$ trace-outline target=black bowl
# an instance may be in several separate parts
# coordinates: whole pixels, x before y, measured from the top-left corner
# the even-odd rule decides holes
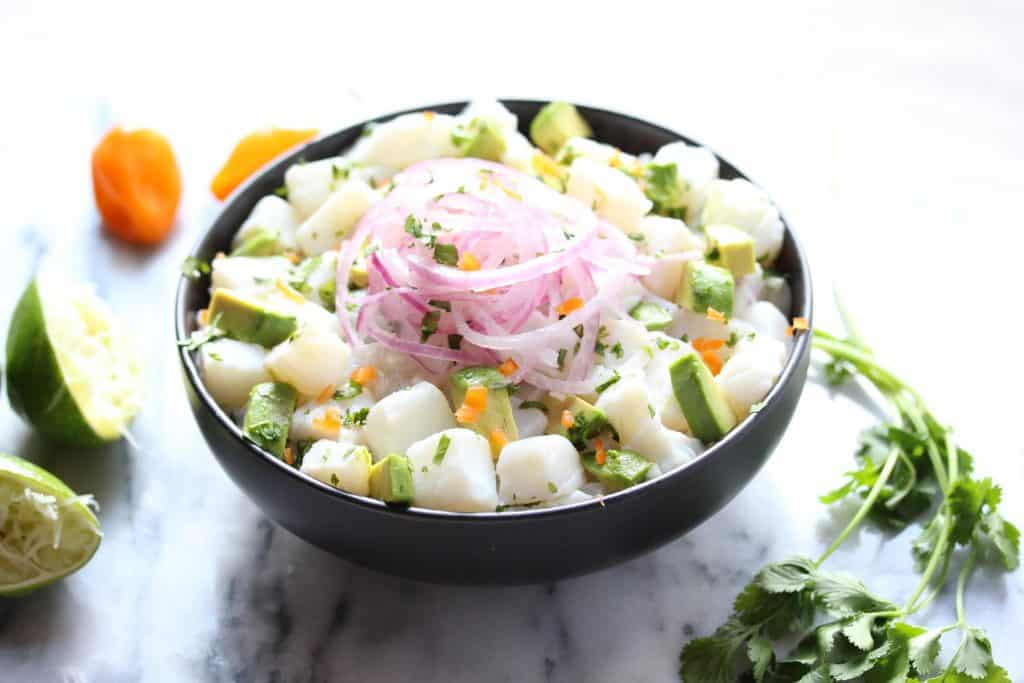
[[[191,354],[179,350],[192,410],[210,448],[228,475],[278,524],[319,547],[354,562],[383,572],[436,582],[467,584],[519,584],[549,581],[595,571],[659,547],[701,524],[728,503],[756,474],[773,451],[793,415],[806,378],[810,345],[807,333],[798,337],[780,378],[759,410],[698,458],[666,475],[596,501],[551,509],[473,514],[389,507],[379,501],[342,492],[306,476],[244,439],[240,430],[204,388]],[[361,123],[312,142],[270,166],[234,193],[213,225],[191,254],[208,262],[218,251],[228,251],[233,236],[256,202],[282,184],[285,170],[301,156],[310,161],[338,154],[354,143],[366,123]],[[648,122],[614,112],[580,106],[596,138],[634,154],[651,153],[664,144],[689,138]],[[788,227],[777,267],[791,278],[793,315],[811,319],[811,275],[800,247]],[[182,278],[178,288],[175,316],[177,340],[184,340],[194,327],[194,313],[208,304],[208,278],[193,281]],[[525,100],[504,101],[525,128],[544,102]],[[422,108],[442,113],[458,113],[466,104],[461,101]],[[721,158],[721,177],[746,177]],[[392,113],[375,120],[384,121],[399,115]]]

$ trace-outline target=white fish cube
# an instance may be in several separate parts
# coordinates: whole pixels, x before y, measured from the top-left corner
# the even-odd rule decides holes
[[[791,343],[792,337],[787,334],[789,327],[789,322],[774,304],[766,301],[758,301],[749,307],[744,315],[744,319],[754,327],[757,333],[766,335],[781,342],[788,347]]]
[[[544,411],[534,408],[523,409],[522,407],[513,409],[513,415],[517,430],[520,439],[536,436],[543,434],[547,426],[548,420],[547,415]]]
[[[428,382],[423,381],[407,389],[394,392],[382,399],[371,408],[366,422],[365,435],[376,460],[382,459],[391,453],[402,454],[414,443],[439,432],[456,427],[455,420],[447,399],[440,389]]]
[[[716,378],[735,414],[742,419],[748,414],[752,405],[763,400],[777,380],[785,362],[786,350],[783,343],[764,334],[758,334],[754,339],[741,341]]]
[[[273,257],[222,257],[213,259],[211,276],[213,288],[220,288],[246,292],[263,291],[273,288],[275,280],[286,276],[292,264],[287,258],[275,256]]]
[[[326,439],[356,443],[365,443],[364,432],[365,426],[356,423],[349,417],[362,409],[371,409],[375,402],[369,388],[365,386],[359,395],[349,399],[338,400],[332,399],[321,403],[310,401],[298,407],[293,415],[288,437],[297,440],[313,440]],[[341,417],[342,424],[340,428],[333,427],[334,421],[326,418],[329,411],[333,411],[336,415]]]
[[[377,165],[399,170],[417,162],[436,158],[459,156],[450,136],[456,120],[451,115],[422,112],[400,116],[390,121],[375,125],[367,136],[360,138],[349,154],[349,158],[361,164],[370,166]]]
[[[579,157],[595,161],[603,165],[619,168],[632,169],[638,167],[638,161],[636,157],[622,152],[614,146],[581,137],[575,137],[569,139],[557,153],[557,158],[560,163],[570,163]]]
[[[701,238],[690,230],[683,221],[674,218],[652,215],[644,217],[638,224],[638,232],[644,236],[641,246],[646,253],[657,258],[672,254],[693,251],[704,253],[704,244]],[[673,300],[682,278],[683,262],[661,259],[654,263],[651,274],[643,278],[644,285],[654,293],[666,299]]]
[[[668,472],[682,464],[691,460],[703,450],[703,446],[697,439],[655,423],[640,431],[624,444],[625,448],[636,452],[655,463],[662,473]]]
[[[257,384],[272,380],[264,365],[267,351],[260,345],[246,343],[230,339],[223,338],[202,345],[199,350],[200,364],[205,387],[212,395],[218,404],[225,410],[236,410],[245,406],[251,388]]]
[[[296,242],[306,255],[319,254],[335,248],[354,227],[358,221],[378,196],[365,181],[353,179],[342,183],[339,189],[330,195],[319,208],[303,222],[296,232]]]
[[[754,240],[756,258],[764,263],[771,263],[780,251],[784,234],[784,228],[778,211],[767,194],[762,189],[743,179],[715,180],[708,187],[707,198],[702,214],[702,225],[720,223],[733,226],[749,234]]]
[[[498,458],[496,469],[499,480],[499,498],[504,505],[515,505],[538,501],[548,501],[565,496],[579,488],[584,483],[584,472],[578,452],[569,440],[559,435],[543,435],[513,441],[504,446]]]
[[[369,451],[363,446],[329,440],[321,440],[312,445],[305,455],[300,469],[304,473],[320,481],[342,490],[358,495],[365,496],[369,494],[369,479],[372,462]]]
[[[602,392],[595,405],[604,412],[624,443],[628,442],[637,433],[653,424],[648,401],[648,395],[643,375],[631,373],[623,376],[620,380]]]
[[[453,428],[429,436],[410,445],[406,453],[410,461],[412,471],[415,506],[459,512],[475,512],[494,511],[498,504],[494,463],[492,459],[490,447],[486,439],[472,430]]]
[[[652,205],[636,182],[620,171],[588,158],[577,158],[570,166],[567,194],[579,200],[627,234],[635,232],[641,219],[650,211]]]
[[[275,346],[266,358],[265,366],[275,378],[292,385],[303,396],[316,396],[328,385],[339,385],[347,380],[350,363],[350,347],[336,334],[313,325],[303,325],[294,337]]]
[[[659,149],[651,162],[658,165],[674,163],[676,167],[678,180],[688,220],[699,220],[706,198],[708,188],[711,182],[717,178],[719,170],[719,163],[715,155],[705,148],[692,146],[680,141],[668,144]]]
[[[333,157],[325,159],[294,164],[285,172],[285,183],[288,193],[288,202],[294,208],[296,220],[301,221],[312,215],[338,187],[339,183],[343,182],[351,171],[352,163],[341,157]]]
[[[277,244],[279,250],[295,249],[295,232],[298,226],[298,221],[293,207],[285,200],[275,195],[268,195],[259,200],[233,240],[233,247],[237,247],[247,240],[255,232],[263,229],[276,231],[278,235]]]

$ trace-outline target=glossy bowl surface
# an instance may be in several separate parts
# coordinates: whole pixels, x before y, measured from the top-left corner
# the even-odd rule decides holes
[[[518,584],[550,581],[594,571],[648,552],[690,531],[721,509],[755,476],[776,446],[793,414],[805,382],[811,341],[806,333],[798,338],[779,380],[759,410],[701,456],[665,476],[594,501],[558,508],[496,513],[464,514],[414,508],[397,510],[376,500],[341,492],[304,475],[243,438],[240,430],[205,390],[191,354],[179,349],[186,389],[195,418],[211,450],[231,479],[274,521],[309,542],[349,560],[383,572],[436,582],[464,584]],[[258,200],[283,184],[284,171],[300,157],[310,161],[338,154],[354,143],[367,121],[315,140],[272,163],[232,195],[213,225],[191,253],[204,262],[229,249],[232,237]],[[634,154],[653,151],[672,140],[695,141],[658,125],[605,109],[578,107],[593,128],[595,138]],[[789,276],[793,295],[792,315],[811,319],[812,303],[809,268],[789,224],[777,268]],[[180,279],[174,316],[177,340],[186,339],[194,327],[194,313],[208,304],[209,277],[194,281]],[[523,133],[543,102],[525,100],[503,101],[518,116]],[[417,108],[453,114],[465,107],[464,101]],[[746,177],[721,157],[721,178]],[[400,113],[384,115],[373,121],[389,120]]]

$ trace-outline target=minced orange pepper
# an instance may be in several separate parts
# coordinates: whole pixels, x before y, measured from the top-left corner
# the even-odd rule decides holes
[[[376,368],[371,365],[358,368],[352,373],[350,378],[361,385],[365,385],[375,380],[377,376]]]
[[[583,306],[583,300],[579,297],[573,297],[564,301],[556,308],[556,312],[560,315],[567,315]]]
[[[713,350],[706,350],[701,353],[701,357],[713,375],[719,374],[723,366],[723,362],[717,352]]]
[[[211,191],[217,199],[223,200],[236,188],[256,171],[267,163],[287,150],[314,137],[318,132],[314,129],[291,129],[271,128],[250,133],[239,141],[211,183]]]
[[[560,421],[562,426],[567,429],[574,425],[574,417],[570,410],[563,410]]]
[[[706,317],[711,320],[717,322],[722,323],[726,323],[726,316],[721,312],[717,310],[712,307],[708,307],[706,313]]]
[[[322,404],[326,402],[333,396],[335,389],[334,385],[326,385],[322,390],[318,396],[317,395],[316,401],[318,404]]]
[[[505,376],[510,376],[515,373],[518,369],[518,365],[512,358],[507,359],[498,366],[498,370]]]
[[[127,131],[115,126],[103,137],[93,152],[91,162],[93,186],[96,204],[107,231],[117,237],[131,243],[145,245],[154,245],[162,241],[172,229],[181,194],[181,176],[174,153],[167,139],[155,131],[146,129]]]
[[[699,352],[718,350],[724,346],[725,341],[721,339],[710,339],[701,337],[697,337],[691,343],[692,347]]]
[[[602,439],[598,438],[595,441],[595,459],[598,465],[604,465],[607,459],[607,453],[604,447]]]
[[[312,420],[312,425],[316,428],[326,432],[336,434],[340,429],[342,425],[341,417],[339,409],[333,406],[324,411],[323,415]]]
[[[495,429],[490,432],[489,439],[492,450],[496,452],[500,452],[508,442],[508,438],[504,431],[500,429]]]
[[[480,264],[478,259],[472,253],[463,251],[460,255],[457,266],[460,270],[467,271],[476,271],[480,269]]]
[[[467,389],[463,405],[468,407],[478,412],[486,410],[487,404],[487,388],[483,386],[474,386]]]
[[[461,424],[471,424],[476,422],[479,417],[479,411],[464,403],[454,414],[457,422]]]
[[[787,336],[791,336],[798,331],[806,331],[808,328],[808,320],[804,317],[794,317],[791,325],[787,330]]]

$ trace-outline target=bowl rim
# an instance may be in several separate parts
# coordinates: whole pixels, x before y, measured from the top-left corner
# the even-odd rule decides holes
[[[761,403],[761,408],[740,421],[723,439],[714,443],[695,458],[655,478],[616,492],[594,497],[590,500],[556,506],[485,512],[456,512],[411,506],[393,506],[368,496],[362,496],[331,487],[287,464],[245,437],[241,429],[210,395],[200,377],[197,363],[182,344],[187,338],[188,313],[185,309],[186,292],[193,283],[182,273],[178,278],[174,307],[176,348],[186,378],[203,406],[247,451],[317,492],[331,496],[347,504],[386,514],[440,522],[483,523],[541,518],[579,513],[616,504],[655,488],[669,486],[672,479],[683,476],[685,472],[705,466],[714,457],[726,457],[731,444],[742,438],[743,433],[767,418],[768,408],[776,402],[797,373],[802,358],[809,350],[813,325],[813,296],[811,274],[804,248],[784,213],[776,204],[787,237],[792,243],[804,294],[799,311],[808,322],[808,331],[796,336],[780,375]],[[418,106],[369,118],[321,135],[274,158],[245,180],[222,204],[210,224],[188,252],[188,258],[195,258],[223,213],[251,186],[284,164],[300,157],[308,147],[331,137],[348,135],[370,124],[389,120],[406,114],[465,107],[469,101],[457,100]],[[708,150],[721,162],[736,170],[738,176],[764,189],[713,148],[657,122],[606,108],[573,102],[584,114],[589,111],[649,128]],[[497,98],[502,104],[545,105],[550,101],[519,98]]]

